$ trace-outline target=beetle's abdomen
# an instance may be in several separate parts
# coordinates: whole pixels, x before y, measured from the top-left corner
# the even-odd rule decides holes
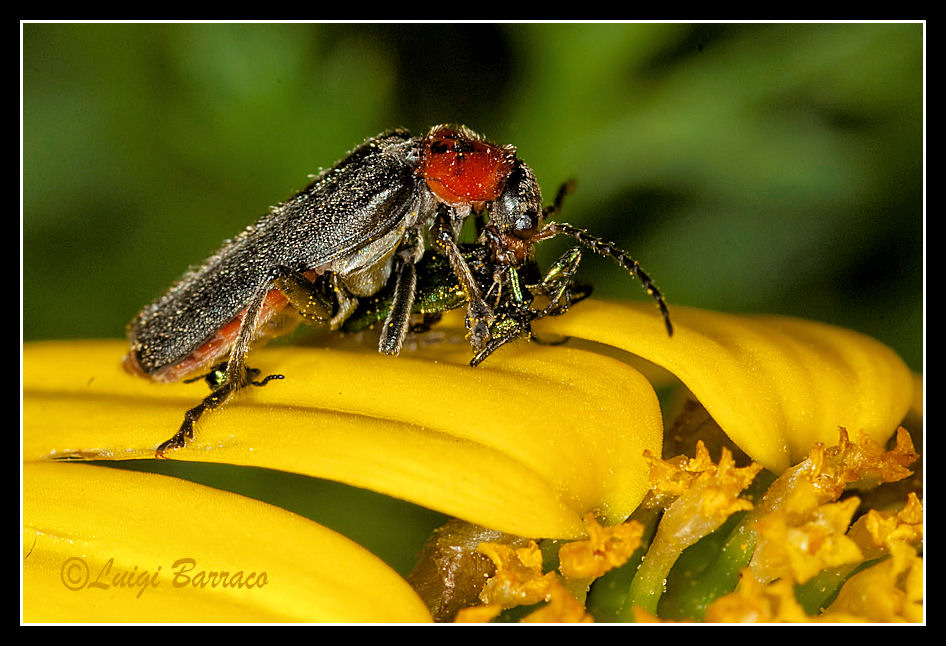
[[[240,326],[246,313],[244,309],[184,358],[148,371],[145,367],[158,365],[155,360],[142,361],[142,357],[148,358],[147,350],[149,346],[139,343],[132,339],[131,349],[123,361],[123,366],[129,373],[147,377],[152,380],[162,382],[174,382],[204,371],[227,358],[239,332]],[[288,299],[277,288],[272,288],[266,296],[257,324],[257,339],[272,335],[267,325],[288,305]],[[279,333],[284,334],[290,332],[292,328],[280,326]]]

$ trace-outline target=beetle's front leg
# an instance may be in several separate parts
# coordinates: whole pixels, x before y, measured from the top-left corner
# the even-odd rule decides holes
[[[446,255],[453,271],[467,297],[468,305],[466,325],[470,333],[471,344],[477,351],[484,347],[490,336],[489,328],[494,318],[493,310],[487,305],[477,284],[455,241],[447,207],[441,206],[438,210],[432,229],[433,235],[433,242],[437,249]]]
[[[509,266],[503,270],[501,275],[496,277],[494,284],[499,284],[503,274],[505,278],[504,298],[497,306],[495,319],[490,326],[490,337],[479,350],[469,364],[475,368],[494,352],[507,343],[518,338],[532,338],[531,321],[536,318],[536,312],[531,308],[532,296],[521,282],[518,271],[515,267]]]

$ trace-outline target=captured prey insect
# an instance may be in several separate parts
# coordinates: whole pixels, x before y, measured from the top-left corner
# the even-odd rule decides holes
[[[570,225],[545,221],[562,201],[543,211],[540,187],[531,168],[517,157],[514,147],[494,145],[464,126],[440,125],[418,138],[399,128],[368,139],[299,192],[271,210],[201,264],[185,273],[165,294],[143,309],[127,328],[131,348],[123,363],[127,371],[160,382],[179,381],[214,368],[207,380],[214,391],[186,413],[178,431],[155,449],[158,457],[185,444],[194,435],[194,424],[205,411],[219,407],[245,385],[262,385],[276,376],[257,381],[244,362],[251,345],[266,338],[287,333],[302,320],[340,328],[363,300],[390,285],[392,301],[380,333],[379,352],[398,355],[407,333],[417,291],[419,261],[427,243],[445,258],[461,291],[470,343],[477,354],[514,337],[496,324],[497,316],[483,295],[532,260],[534,243],[558,235],[568,235],[598,253],[611,257],[640,280],[657,302],[669,333],[673,333],[664,299],[635,261],[612,245]],[[479,241],[489,253],[494,280],[475,277],[456,240],[467,218],[488,213]],[[537,316],[524,305],[519,315],[520,331]],[[513,309],[513,300],[498,298],[497,305]]]
[[[542,275],[533,258],[518,267],[501,270],[492,258],[492,251],[486,245],[460,244],[461,254],[495,315],[489,326],[489,340],[474,356],[469,365],[475,367],[506,343],[520,338],[533,339],[531,324],[536,320],[565,313],[571,305],[589,296],[592,288],[574,280],[582,255],[580,247],[569,248]],[[423,319],[409,327],[412,333],[427,332],[440,318],[442,313],[463,307],[466,303],[465,296],[443,255],[427,252],[417,264],[416,296],[412,312]],[[394,300],[394,285],[390,284],[373,296],[361,300],[357,309],[341,327],[343,333],[356,333],[373,328],[388,317]],[[535,308],[535,295],[544,296],[544,307]]]

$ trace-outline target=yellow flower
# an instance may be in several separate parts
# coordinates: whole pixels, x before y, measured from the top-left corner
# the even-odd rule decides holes
[[[751,509],[752,505],[746,500],[738,498],[738,494],[750,484],[762,467],[754,463],[744,468],[736,468],[732,454],[727,448],[723,447],[719,465],[714,464],[704,443],[700,440],[697,444],[695,458],[672,461],[664,461],[647,454],[651,467],[651,481],[655,499],[682,517],[687,517],[686,526],[692,526],[697,518],[704,518],[712,525],[738,511]],[[706,533],[699,529],[695,529],[698,534]]]
[[[376,557],[343,536],[277,507],[208,487],[164,476],[76,464],[31,462],[24,465],[23,619],[32,622],[92,621],[129,622],[226,622],[345,621],[423,622],[430,619],[426,609],[406,583]]]
[[[889,553],[896,543],[903,543],[914,544],[923,539],[923,518],[922,505],[914,492],[909,492],[907,504],[895,513],[887,513],[872,509],[867,512],[863,518],[866,529],[876,546],[883,546]]]
[[[911,405],[915,384],[907,368],[889,349],[862,335],[825,325],[777,317],[740,317],[674,307],[675,336],[668,338],[651,306],[589,301],[534,325],[538,335],[565,335],[592,342],[561,345],[509,344],[475,370],[468,367],[470,349],[462,340],[462,316],[446,317],[437,334],[458,343],[418,344],[396,359],[378,355],[375,349],[343,342],[323,347],[275,347],[250,353],[251,366],[287,379],[242,392],[234,402],[203,417],[192,444],[169,455],[173,460],[272,470],[341,482],[397,498],[498,531],[529,538],[596,540],[582,519],[592,512],[608,530],[629,518],[649,490],[647,454],[661,456],[663,419],[654,389],[618,349],[638,354],[672,373],[697,397],[728,436],[758,464],[779,473],[803,458],[815,442],[833,443],[839,426],[862,432],[880,444],[888,438]],[[389,565],[346,538],[276,505],[156,473],[112,469],[77,462],[134,461],[149,468],[156,446],[176,431],[184,411],[205,395],[205,384],[154,384],[128,376],[120,369],[123,342],[37,342],[23,347],[23,620],[28,621],[409,621],[431,619],[422,601]],[[741,473],[729,456],[712,467],[713,477],[696,474],[700,515],[719,518],[746,504],[717,480]],[[548,587],[539,618],[586,619],[558,589],[560,583]],[[591,549],[608,561],[610,550]],[[676,504],[688,494],[678,490]]]
[[[914,396],[914,382],[908,368],[889,348],[856,332],[824,324],[786,317],[766,316],[736,316],[677,306],[673,307],[674,336],[660,335],[660,323],[646,304],[628,307],[597,301],[563,316],[549,319],[541,329],[551,333],[574,336],[621,349],[644,358],[668,370],[692,392],[732,440],[755,461],[778,474],[805,457],[816,441],[834,443],[838,427],[860,430],[882,444],[908,411]]]
[[[749,517],[748,523],[758,535],[750,567],[743,569],[737,590],[714,601],[706,611],[707,621],[922,621],[922,586],[915,583],[922,570],[922,561],[911,544],[919,541],[922,534],[922,510],[918,498],[911,491],[905,506],[893,514],[870,510],[851,526],[851,520],[861,501],[855,496],[833,503],[843,492],[845,483],[864,482],[868,476],[883,481],[898,481],[910,474],[904,467],[917,458],[907,432],[900,428],[895,446],[888,452],[865,436],[852,443],[842,428],[837,446],[815,445],[807,459],[782,474],[770,487]],[[890,552],[893,558],[850,576],[829,608],[819,616],[808,616],[796,600],[796,585],[806,583],[818,574],[845,577],[854,571],[854,566],[878,557]]]
[[[483,605],[466,608],[458,613],[456,621],[462,623],[489,621],[503,609],[547,602],[521,620],[526,623],[586,623],[592,620],[582,605],[565,587],[555,572],[542,572],[543,556],[536,543],[532,542],[525,547],[515,548],[505,544],[481,543],[477,550],[488,556],[494,563],[496,571],[485,584],[479,596]]]

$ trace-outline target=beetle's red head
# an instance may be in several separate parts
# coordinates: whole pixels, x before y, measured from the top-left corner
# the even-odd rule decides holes
[[[459,206],[467,204],[490,202],[498,198],[502,192],[515,161],[515,149],[510,146],[497,146],[486,141],[480,136],[464,126],[441,125],[433,127],[424,141],[422,160],[417,172],[424,177],[430,190],[442,201],[452,206]]]

